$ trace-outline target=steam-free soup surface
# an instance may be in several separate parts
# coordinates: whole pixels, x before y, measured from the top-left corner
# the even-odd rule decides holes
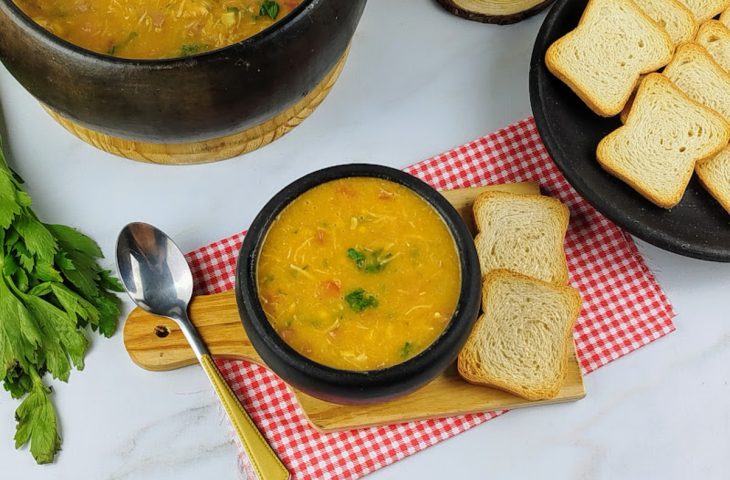
[[[456,307],[460,290],[460,265],[453,239],[439,214],[420,197],[407,188],[390,181],[366,177],[356,177],[332,181],[307,191],[287,206],[271,226],[263,244],[258,263],[257,280],[260,300],[267,317],[280,336],[298,352],[315,361],[335,368],[351,370],[372,370],[400,363],[423,351],[438,338],[450,321]]]
[[[100,53],[121,57],[139,59],[153,59],[188,56],[232,44],[254,35],[267,28],[286,15],[303,0],[14,0],[17,5],[38,24],[52,33],[78,46]]]

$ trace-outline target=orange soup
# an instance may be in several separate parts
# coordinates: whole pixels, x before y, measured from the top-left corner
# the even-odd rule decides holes
[[[188,56],[233,44],[254,35],[267,28],[286,15],[303,0],[14,0],[17,5],[38,24],[55,35],[86,49],[114,56],[137,59],[153,59]]]
[[[283,340],[301,354],[319,363],[340,369],[363,371],[383,368],[402,362],[424,350],[438,338],[450,321],[458,301],[461,283],[459,257],[451,234],[441,217],[426,201],[406,187],[390,181],[367,177],[354,177],[327,182],[306,192],[290,203],[272,223],[260,252],[257,270],[257,283],[260,301],[268,319]]]

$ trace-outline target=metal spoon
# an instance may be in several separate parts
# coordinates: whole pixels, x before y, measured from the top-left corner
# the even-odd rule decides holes
[[[289,478],[289,473],[258,430],[218,371],[208,349],[199,336],[187,313],[188,306],[193,292],[193,280],[191,271],[183,254],[177,246],[164,232],[149,224],[138,222],[124,226],[118,237],[116,253],[119,274],[132,300],[141,308],[151,313],[172,319],[178,324],[212,384],[232,423],[250,459],[256,473],[261,480],[283,480]]]

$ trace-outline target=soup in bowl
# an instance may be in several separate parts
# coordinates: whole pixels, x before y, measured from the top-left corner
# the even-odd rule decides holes
[[[272,26],[275,22],[289,14],[303,0],[58,0],[13,0],[18,7],[39,25],[51,33],[73,44],[97,53],[132,59],[154,59],[190,56],[234,44],[252,36]]]
[[[266,205],[253,223],[242,246],[237,269],[237,298],[244,327],[254,347],[267,365],[287,382],[314,396],[339,403],[373,402],[404,394],[426,383],[452,363],[475,321],[479,307],[479,267],[472,237],[456,211],[440,194],[421,181],[401,171],[374,165],[344,165],[315,172],[286,187]]]

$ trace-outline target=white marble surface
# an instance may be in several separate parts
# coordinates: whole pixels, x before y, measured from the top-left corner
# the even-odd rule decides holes
[[[182,168],[155,167],[119,159],[84,145],[55,124],[5,70],[0,67],[0,120],[12,164],[27,181],[41,218],[74,225],[96,238],[109,256],[117,231],[130,220],[147,220],[167,230],[188,250],[243,229],[266,200],[289,180],[320,167],[344,162],[365,161],[403,167],[530,115],[527,73],[532,44],[543,15],[510,27],[488,26],[456,19],[428,0],[371,0],[357,33],[347,67],[328,99],[304,124],[278,142],[248,156],[217,164]],[[373,474],[372,479],[433,478],[566,478],[571,479],[730,478],[730,265],[706,263],[674,255],[640,243],[641,249],[677,310],[677,332],[586,377],[588,397],[578,403],[515,411]],[[236,479],[234,449],[200,370],[193,368],[162,374],[145,372],[128,361],[120,333],[110,340],[95,339],[84,373],[73,373],[70,384],[54,383],[54,396],[63,424],[64,448],[54,465],[37,467],[29,454],[12,449],[14,400],[0,393],[0,479],[180,480],[201,478]]]

